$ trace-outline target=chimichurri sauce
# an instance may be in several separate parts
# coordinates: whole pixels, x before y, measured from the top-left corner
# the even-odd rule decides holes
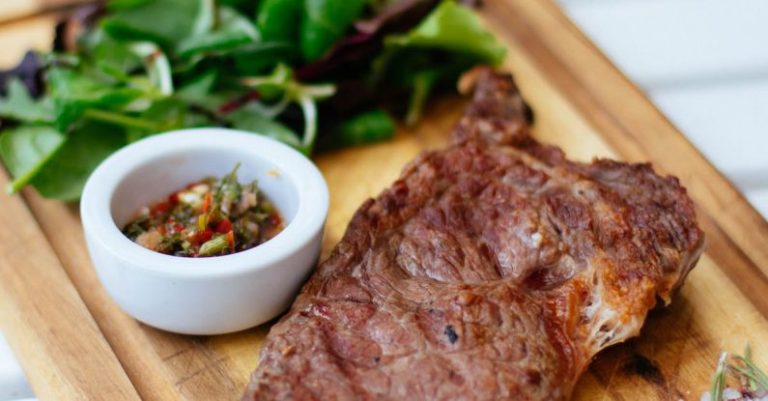
[[[277,210],[258,188],[256,181],[246,184],[240,184],[237,180],[237,165],[230,173],[219,179],[212,177],[191,183],[184,188],[170,194],[166,199],[141,209],[133,220],[123,227],[123,233],[134,242],[151,250],[170,255],[192,257],[218,256],[240,252],[257,246],[276,236],[284,227],[283,220]]]

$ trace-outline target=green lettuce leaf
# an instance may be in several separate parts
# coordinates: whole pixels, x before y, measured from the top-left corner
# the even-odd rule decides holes
[[[101,25],[106,32],[115,39],[126,41],[150,41],[158,44],[167,49],[172,49],[182,40],[193,35],[200,24],[199,19],[205,11],[204,4],[206,0],[127,0],[117,1],[113,0],[107,3],[111,13],[101,21]]]
[[[124,86],[117,86],[100,80],[89,74],[85,74],[77,70],[65,68],[53,68],[48,74],[49,90],[53,99],[56,113],[56,125],[61,132],[68,132],[70,128],[83,114],[87,109],[116,110],[147,96],[147,92],[142,89]]]
[[[246,44],[259,41],[259,34],[254,25],[250,20],[233,9],[228,7],[221,7],[219,11],[218,22],[217,26],[213,30],[205,32],[183,39],[178,45],[177,52],[180,57],[191,57],[202,53],[211,52],[219,52]]]
[[[27,125],[5,130],[0,136],[0,156],[14,179],[7,187],[8,192],[16,192],[29,183],[62,145],[66,137],[52,127],[44,125]]]
[[[460,74],[475,65],[482,64],[497,65],[503,61],[506,51],[482,25],[479,19],[472,10],[453,1],[445,0],[417,26],[406,34],[390,35],[384,39],[384,51],[373,61],[371,77],[372,82],[377,85],[388,85],[409,89],[411,93],[406,119],[406,124],[413,124],[418,121],[431,92],[441,86],[454,85]]]
[[[389,51],[410,47],[438,49],[453,53],[458,53],[474,59],[479,63],[485,63],[495,65],[502,62],[506,53],[506,49],[498,43],[492,34],[485,30],[479,19],[472,10],[453,1],[443,1],[433,12],[414,29],[404,35],[391,35],[385,39],[385,45]]]
[[[30,182],[43,197],[69,201],[73,201],[79,198],[86,181],[94,169],[107,157],[127,144],[122,130],[112,125],[96,122],[85,122],[70,134],[43,165]]]
[[[53,122],[54,118],[54,113],[53,106],[49,98],[45,97],[38,101],[34,100],[29,94],[23,83],[18,78],[14,78],[9,81],[7,96],[4,98],[0,98],[0,117],[17,121],[37,123],[44,122]]]
[[[232,128],[251,132],[272,138],[284,143],[295,148],[302,148],[302,143],[296,133],[288,127],[277,121],[262,115],[251,107],[246,106],[242,108],[226,115],[225,119],[231,124]]]

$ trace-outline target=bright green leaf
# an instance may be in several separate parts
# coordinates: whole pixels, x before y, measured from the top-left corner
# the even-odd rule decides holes
[[[160,101],[154,102],[151,107],[141,114],[140,118],[146,121],[150,121],[159,127],[158,129],[146,130],[133,130],[129,132],[128,141],[132,142],[144,137],[168,131],[184,128],[186,122],[187,108],[186,104],[177,99],[170,98]]]
[[[66,131],[81,117],[83,112],[88,109],[116,110],[146,96],[146,92],[136,88],[115,86],[101,81],[91,76],[86,75],[78,71],[64,68],[53,68],[48,74],[49,89],[54,100],[57,127],[62,131]]]
[[[55,129],[49,126],[29,125],[7,130],[0,134],[0,154],[4,163],[14,178],[13,182],[9,184],[7,188],[9,192],[16,192],[26,185],[38,172],[41,168],[53,155],[60,146],[64,143],[65,137]]]
[[[333,132],[334,146],[351,146],[376,142],[391,139],[395,131],[395,122],[388,113],[381,109],[374,109],[356,115],[348,119],[338,126]]]
[[[263,41],[235,48],[226,56],[231,56],[234,60],[238,72],[244,75],[261,74],[273,68],[280,63],[288,63],[296,61],[299,57],[297,46],[289,42]]]
[[[117,2],[113,0],[110,8],[116,10],[101,21],[102,26],[109,35],[117,39],[131,41],[149,41],[154,42],[166,48],[173,48],[179,41],[192,35],[196,27],[198,19],[204,0],[154,0],[148,1],[124,0]]]
[[[236,129],[247,131],[266,136],[287,144],[295,148],[301,148],[301,142],[295,132],[289,128],[275,120],[266,117],[257,112],[251,107],[246,106],[225,116],[225,119]]]
[[[194,80],[190,80],[187,84],[179,89],[175,94],[176,97],[188,103],[203,103],[207,101],[209,96],[212,91],[218,77],[217,71],[211,70],[197,76]]]
[[[425,70],[414,74],[413,83],[413,88],[409,105],[405,120],[406,124],[411,125],[415,124],[420,118],[423,110],[432,88],[441,75],[439,70]]]
[[[111,76],[119,81],[125,81],[127,76],[142,65],[142,60],[130,47],[130,43],[116,40],[105,33],[103,29],[98,28],[85,32],[78,41],[81,47],[80,54],[89,61],[93,62],[98,69]]]
[[[418,120],[431,91],[454,84],[459,75],[476,64],[489,64],[496,65],[503,61],[506,51],[482,25],[479,19],[470,9],[455,2],[445,0],[416,27],[407,33],[387,36],[384,50],[373,62],[370,77],[374,85],[388,85],[412,91],[406,121],[410,125]]]
[[[366,1],[362,0],[303,0],[304,7],[300,27],[300,45],[302,53],[306,61],[315,61],[324,55],[347,33],[354,21],[360,17],[365,9]]]
[[[221,7],[219,14],[220,18],[216,29],[212,31],[203,33],[188,37],[180,42],[176,51],[180,57],[191,57],[201,53],[216,51],[219,52],[225,49],[231,49],[247,43],[256,42],[259,38],[258,32],[253,24],[250,20],[233,9],[226,7]]]
[[[49,98],[43,98],[36,102],[29,94],[23,83],[18,78],[14,78],[9,81],[7,95],[4,99],[0,99],[0,117],[25,122],[52,122],[54,119],[53,107]]]
[[[295,44],[298,40],[300,25],[295,22],[302,18],[303,2],[299,0],[264,0],[259,2],[258,9],[257,22],[260,32],[265,40],[272,40],[283,41]]]
[[[331,84],[306,84],[296,81],[289,66],[278,65],[270,75],[261,77],[253,77],[244,79],[242,83],[257,90],[264,96],[277,96],[281,94],[287,101],[296,103],[300,106],[304,119],[304,131],[301,137],[301,150],[306,154],[310,154],[315,144],[318,125],[317,107],[316,103],[333,95],[337,88]]]
[[[111,125],[95,122],[88,122],[78,127],[73,132],[44,165],[30,182],[44,197],[69,201],[78,200],[87,179],[95,168],[108,156],[126,144],[125,136],[122,129]]]
[[[414,29],[404,35],[392,35],[386,38],[385,43],[387,47],[396,48],[413,47],[439,49],[450,52],[455,52],[473,56],[480,62],[497,65],[503,60],[506,52],[505,48],[498,43],[491,33],[484,29],[479,19],[468,7],[460,5],[453,1],[443,1],[433,12]]]

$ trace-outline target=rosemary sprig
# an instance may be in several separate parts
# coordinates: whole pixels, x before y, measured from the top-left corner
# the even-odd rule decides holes
[[[735,355],[734,358],[741,363],[742,366],[729,366],[730,368],[739,373],[747,379],[750,390],[755,391],[768,391],[768,375],[763,371],[752,361],[751,348],[747,345],[744,356]]]
[[[744,386],[742,392],[746,392],[751,396],[756,394],[763,395],[768,391],[768,375],[755,364],[752,359],[752,351],[749,345],[746,345],[743,355],[734,354],[730,355],[726,352],[721,353],[710,386],[710,401],[721,401],[726,387],[726,383],[729,372]],[[729,363],[729,358],[736,363]]]
[[[744,354],[744,358],[750,362],[752,362],[752,352],[750,344],[747,344],[745,347]],[[749,390],[753,391],[757,391],[757,384],[754,379],[748,378],[747,378],[746,382]]]
[[[721,401],[724,390],[725,390],[726,376],[728,368],[727,362],[728,352],[723,352],[720,356],[719,360],[717,364],[716,370],[711,383],[710,390],[710,401]]]

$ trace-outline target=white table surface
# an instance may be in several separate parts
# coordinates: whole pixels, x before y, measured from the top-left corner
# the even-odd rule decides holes
[[[22,370],[18,363],[15,359],[1,332],[0,335],[0,401],[13,400],[23,400],[35,396],[26,381]]]
[[[768,216],[768,59],[768,0],[560,0],[566,11],[595,43],[633,80],[644,90],[694,144],[747,195],[749,199],[764,216]],[[32,401],[34,395],[10,349],[0,332],[0,401]]]
[[[618,67],[637,83],[671,120],[708,159],[737,185],[764,217],[768,215],[768,70],[768,0],[559,0],[566,12]]]

